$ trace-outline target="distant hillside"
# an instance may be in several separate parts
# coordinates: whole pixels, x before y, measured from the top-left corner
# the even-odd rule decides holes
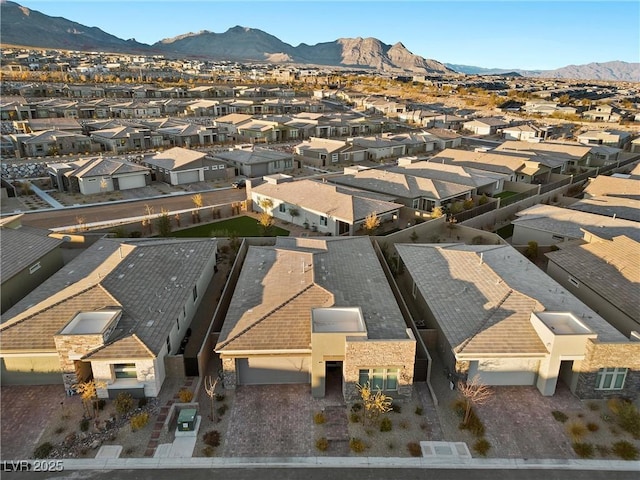
[[[99,50],[125,52],[142,51],[150,47],[132,40],[123,40],[107,33],[96,27],[88,27],[61,17],[51,17],[9,1],[4,1],[0,3],[1,39],[3,44],[8,44],[83,51]]]
[[[592,80],[625,81],[636,82],[640,82],[640,63],[630,63],[619,61],[613,61],[602,63],[592,63],[584,65],[571,65],[561,68],[553,70],[530,70],[487,68],[473,66],[453,64],[444,64],[458,73],[485,75],[503,74],[511,72],[515,72],[525,77],[558,78]]]

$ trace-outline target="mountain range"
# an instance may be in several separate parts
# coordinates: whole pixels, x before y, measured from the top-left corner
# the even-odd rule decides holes
[[[186,34],[161,40],[151,45],[138,42],[134,39],[123,40],[96,27],[89,27],[61,17],[52,17],[8,1],[3,0],[0,4],[0,39],[3,44],[67,50],[116,52],[204,58],[221,60],[303,64],[350,67],[392,72],[423,74],[440,73],[495,74],[515,72],[525,76],[560,78],[636,81],[640,81],[640,63],[610,62],[566,67],[549,71],[528,71],[509,69],[485,69],[480,67],[446,64],[413,54],[400,42],[393,45],[388,45],[375,38],[341,38],[334,41],[308,45],[303,43],[295,47],[259,29],[236,26],[223,33],[204,31]]]

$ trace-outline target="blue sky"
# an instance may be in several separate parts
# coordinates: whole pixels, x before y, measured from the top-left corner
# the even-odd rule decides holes
[[[144,43],[153,43],[161,39],[189,32],[208,30],[219,33],[237,25],[261,29],[294,46],[303,42],[309,44],[332,41],[340,37],[375,37],[390,45],[400,41],[413,53],[444,62],[489,67],[533,69],[551,69],[573,64],[618,60],[640,63],[640,2],[636,0],[620,1],[482,1],[368,0],[364,1],[300,0],[283,1],[153,0],[35,0],[16,3],[52,16],[61,16],[85,25],[93,26],[124,39],[133,38]]]

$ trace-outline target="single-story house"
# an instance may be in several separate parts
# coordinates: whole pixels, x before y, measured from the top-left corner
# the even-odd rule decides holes
[[[10,217],[5,217],[0,222],[0,235],[2,246],[0,250],[1,262],[1,283],[0,287],[1,305],[1,313],[5,313],[8,309],[61,268],[64,264],[61,249],[62,241],[49,236],[50,231],[22,225],[21,220],[22,214]],[[3,316],[2,321],[7,318]]]
[[[177,353],[214,274],[217,246],[216,240],[164,240],[152,242],[123,242],[107,238],[99,240],[11,308],[6,314],[0,327],[0,359],[3,384],[63,384],[69,394],[73,393],[77,383],[93,378],[98,382],[98,398],[115,398],[121,391],[130,393],[135,397],[157,397],[167,374],[165,359]]]
[[[640,222],[640,200],[609,196],[587,197],[574,203],[569,206],[570,209],[617,218],[634,221],[635,222]]]
[[[227,165],[223,162],[212,158],[206,153],[179,147],[175,147],[165,151],[157,153],[149,157],[145,157],[142,163],[151,170],[152,180],[162,181],[171,185],[179,185],[197,182],[220,179],[228,179]]]
[[[547,273],[565,288],[596,312],[628,338],[634,331],[640,333],[640,309],[638,303],[640,295],[640,243],[624,236],[619,236],[609,240],[602,240],[580,245],[567,246],[557,251],[547,253]]]
[[[423,314],[427,327],[436,331],[438,351],[447,369],[454,377],[471,379],[477,376],[485,385],[535,385],[542,395],[549,396],[555,393],[558,382],[563,382],[578,398],[605,398],[611,396],[637,397],[640,391],[640,342],[630,340],[509,245],[480,246],[457,244],[397,244],[396,248],[407,274],[399,281],[405,299]]]
[[[597,177],[589,179],[584,189],[584,198],[600,197],[605,196],[631,199],[636,200],[640,200],[640,178],[630,176],[626,178],[613,175],[612,176],[598,175]]]
[[[592,130],[580,134],[576,137],[579,143],[587,145],[602,145],[620,148],[624,148],[627,143],[631,141],[632,137],[630,133],[628,132],[612,130]]]
[[[359,190],[345,188],[327,183],[310,180],[292,181],[291,177],[275,176],[267,176],[261,181],[252,180],[247,188],[247,194],[251,202],[253,211],[266,211],[276,217],[332,236],[353,235],[361,228],[367,216],[376,214],[381,223],[397,222],[402,204],[391,202],[389,197],[383,197]],[[265,200],[271,200],[271,206],[267,209],[263,205]],[[298,215],[291,215],[292,208]]]
[[[52,182],[53,187],[61,191],[67,191],[77,193],[81,193],[85,195],[145,187],[151,183],[150,170],[143,166],[122,160],[100,157],[88,159],[82,159],[72,162],[49,164],[47,168],[47,172]]]
[[[379,388],[387,395],[398,398],[409,398],[412,392],[415,351],[415,338],[407,327],[369,238],[329,239],[278,237],[275,246],[249,246],[215,350],[221,356],[225,388],[234,388],[238,385],[283,384],[309,384],[313,397],[324,397],[326,382],[333,380],[340,383],[344,398],[348,401],[358,398],[357,384],[369,383],[375,389]]]
[[[338,163],[354,163],[364,161],[367,157],[367,149],[363,147],[357,147],[350,145],[344,140],[337,140],[322,138],[312,137],[295,146],[295,153],[303,157],[305,162],[317,167],[324,167]]]
[[[568,242],[572,240],[588,240],[594,236],[605,239],[611,239],[620,235],[624,235],[636,241],[640,241],[640,223],[626,220],[549,205],[539,204],[516,213],[517,217],[512,223],[514,227],[512,241],[512,245],[526,245],[531,241],[537,242],[539,246],[548,246]]]
[[[509,126],[509,122],[501,118],[495,117],[482,117],[484,118],[479,118],[463,123],[463,129],[470,131],[475,135],[491,135],[496,134],[499,130]]]
[[[162,146],[163,142],[162,135],[145,128],[139,128],[127,126],[119,126],[117,127],[93,131],[90,135],[92,140],[100,144],[105,151],[122,152],[132,150],[149,149]]]
[[[88,137],[83,135],[59,130],[47,130],[24,134],[14,134],[10,135],[14,145],[15,152],[17,157],[34,157],[73,154],[91,152],[95,150],[92,140]]]
[[[215,160],[223,162],[235,169],[235,175],[243,175],[247,177],[258,177],[266,175],[289,172],[295,168],[295,165],[292,154],[270,149],[244,145],[246,146],[238,146],[227,151],[211,153],[211,155]]]

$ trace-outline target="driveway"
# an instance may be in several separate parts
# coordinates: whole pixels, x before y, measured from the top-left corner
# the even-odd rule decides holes
[[[40,437],[50,421],[60,421],[65,409],[72,404],[79,404],[81,401],[79,396],[67,397],[62,385],[51,385],[25,386],[18,385],[14,386],[2,386],[0,391],[1,433],[1,459],[6,460],[29,459],[39,442]]]

